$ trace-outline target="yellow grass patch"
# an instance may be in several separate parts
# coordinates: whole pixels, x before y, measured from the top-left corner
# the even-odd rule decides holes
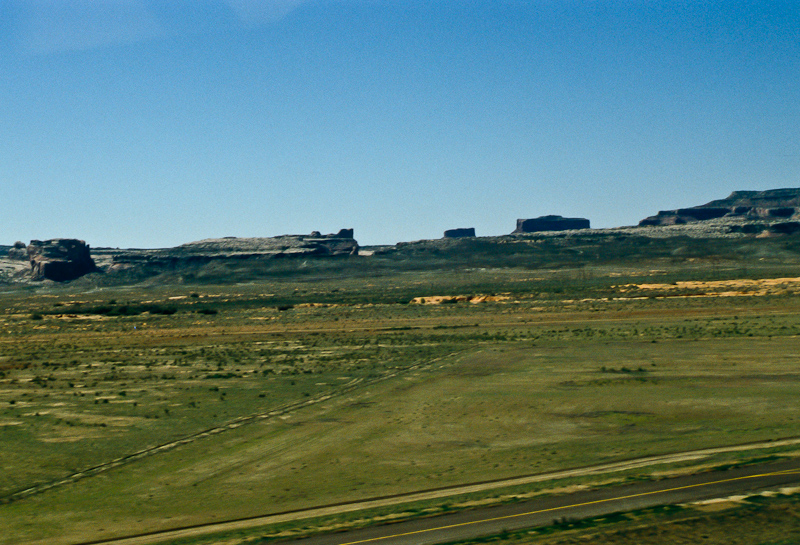
[[[413,304],[437,305],[445,303],[469,302],[474,304],[486,302],[496,302],[509,300],[512,297],[505,295],[456,295],[452,296],[438,296],[416,297],[409,301]]]
[[[657,283],[628,284],[615,287],[622,293],[635,293],[645,291],[668,291],[682,292],[693,291],[697,295],[703,295],[720,297],[731,296],[758,296],[775,295],[783,293],[800,291],[800,277],[793,278],[753,279],[725,280],[721,281],[681,281],[669,284]]]

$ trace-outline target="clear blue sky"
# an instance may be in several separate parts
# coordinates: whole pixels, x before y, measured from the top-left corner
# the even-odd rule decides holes
[[[165,247],[214,236],[262,236],[353,228],[361,245],[440,237],[446,228],[475,227],[479,236],[512,232],[516,219],[548,214],[587,217],[595,227],[630,225],[659,210],[700,204],[738,190],[800,186],[800,1],[566,0],[431,0],[0,0],[0,243],[59,237],[81,237],[93,246]]]

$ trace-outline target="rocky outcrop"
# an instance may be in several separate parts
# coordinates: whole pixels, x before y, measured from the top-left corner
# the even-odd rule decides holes
[[[358,255],[359,246],[354,237],[353,229],[342,229],[336,233],[324,235],[317,231],[307,235],[285,235],[274,237],[263,237],[245,238],[229,237],[203,240],[189,243],[173,248],[158,250],[143,250],[132,252],[122,252],[113,256],[113,263],[118,264],[143,264],[176,266],[188,262],[202,263],[217,260],[239,260],[255,258],[312,257],[323,257],[353,255]]]
[[[557,215],[549,215],[531,219],[518,219],[516,228],[511,234],[531,233],[545,231],[559,231],[577,229],[586,229],[590,228],[590,220],[582,218],[567,218]]]
[[[33,280],[41,281],[46,279],[61,282],[75,279],[96,270],[96,266],[90,254],[90,248],[84,241],[75,239],[52,239],[44,241],[34,240],[27,247],[27,253],[31,268],[30,273]]]
[[[444,238],[461,238],[474,237],[476,236],[474,228],[457,228],[444,231]]]
[[[701,206],[706,207],[725,207],[740,206],[765,209],[784,207],[790,207],[795,208],[800,207],[800,188],[784,188],[762,191],[734,191],[726,198],[713,201]]]
[[[769,226],[766,231],[773,234],[794,234],[800,231],[800,222],[779,222]]]
[[[15,260],[28,260],[28,254],[26,245],[22,241],[17,241],[8,251],[8,258]]]
[[[800,188],[788,188],[764,191],[736,191],[726,198],[713,201],[696,207],[662,211],[639,222],[639,226],[654,226],[679,225],[710,220],[720,218],[737,218],[757,220],[770,220],[790,218],[800,213]]]
[[[307,256],[320,256],[353,255],[358,253],[358,244],[354,239],[353,229],[342,229],[336,233],[324,235],[319,232],[315,231],[308,235],[285,235],[267,238],[242,238],[208,239],[183,245],[166,251],[172,254],[181,255],[192,255],[200,254],[235,257],[242,256],[260,255],[281,257],[290,255]]]
[[[341,229],[335,234],[327,235],[326,238],[337,238],[354,240],[354,229],[350,228],[348,229]]]
[[[354,231],[351,227],[351,229],[340,229],[337,233],[333,234],[323,235],[318,231],[312,231],[308,238],[312,238],[337,239],[354,239]],[[302,237],[306,235],[284,235],[284,237]],[[225,238],[236,239],[236,237],[227,237]]]
[[[638,223],[641,226],[670,225],[679,225],[699,221],[705,221],[718,218],[723,217],[731,213],[731,210],[726,208],[699,208],[678,209],[678,210],[661,211],[655,216],[648,217]]]

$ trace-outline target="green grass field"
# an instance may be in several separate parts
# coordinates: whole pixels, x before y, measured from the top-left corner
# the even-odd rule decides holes
[[[320,274],[260,280],[237,285],[195,285],[137,288],[44,287],[0,292],[0,445],[1,543],[78,543],[139,533],[672,452],[799,436],[800,283],[791,280],[721,286],[720,280],[793,277],[791,268],[775,268],[744,276],[741,268],[702,273],[686,263],[666,269],[593,267],[542,270],[519,268],[387,272],[373,277]],[[413,297],[493,294],[500,300],[482,303],[408,304]],[[648,467],[625,478],[645,478],[655,471]],[[225,541],[246,543],[261,532]],[[699,283],[676,285],[682,278]]]

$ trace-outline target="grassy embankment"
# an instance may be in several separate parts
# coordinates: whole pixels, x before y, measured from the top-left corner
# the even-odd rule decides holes
[[[501,543],[509,545],[573,545],[589,543],[600,545],[650,545],[703,543],[710,545],[797,545],[800,540],[800,498],[796,494],[790,496],[778,495],[767,497],[759,495],[736,501],[702,502],[688,506],[667,506],[578,521],[559,520],[549,527],[506,533],[482,539],[458,542],[458,545],[473,545],[489,543]]]

